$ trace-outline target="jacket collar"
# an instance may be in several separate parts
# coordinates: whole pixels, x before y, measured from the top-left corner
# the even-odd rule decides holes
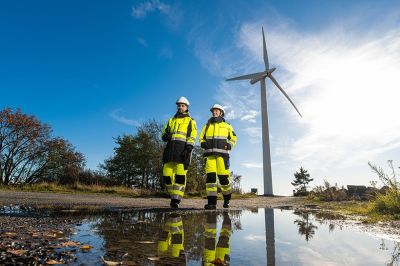
[[[177,112],[174,116],[176,118],[180,118],[189,117],[189,113],[188,112],[182,113]]]
[[[225,119],[222,117],[211,117],[208,121],[208,123],[216,123],[225,122]]]

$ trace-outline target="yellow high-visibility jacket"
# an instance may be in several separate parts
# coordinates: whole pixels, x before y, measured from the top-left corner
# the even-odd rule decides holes
[[[199,141],[204,150],[204,156],[218,156],[229,157],[229,151],[236,145],[237,141],[237,137],[234,131],[232,126],[228,123],[221,117],[215,118],[214,117],[209,119],[208,123],[203,127],[200,136]]]
[[[162,136],[163,140],[167,142],[167,144],[164,150],[163,159],[163,163],[171,162],[184,163],[183,153],[186,145],[194,146],[197,134],[197,128],[195,120],[186,113],[183,114],[177,113],[174,117],[170,118],[163,128],[162,132]]]

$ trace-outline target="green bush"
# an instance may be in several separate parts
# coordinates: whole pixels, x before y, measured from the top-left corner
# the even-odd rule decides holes
[[[348,199],[346,191],[344,187],[340,187],[336,184],[332,186],[328,181],[324,180],[324,185],[322,186],[316,186],[310,193],[308,197],[309,199],[319,201],[341,201],[346,200]]]
[[[395,168],[392,160],[388,160],[388,164],[390,169],[390,173],[388,175],[382,168],[371,163],[368,163],[372,171],[376,173],[383,184],[388,187],[388,190],[383,194],[378,195],[371,203],[373,207],[373,210],[379,213],[386,214],[395,215],[397,218],[400,214],[400,182],[398,181],[398,177],[396,173]]]
[[[372,202],[373,209],[378,212],[380,213],[387,214],[400,214],[400,195],[398,191],[391,189],[385,194],[378,195]]]

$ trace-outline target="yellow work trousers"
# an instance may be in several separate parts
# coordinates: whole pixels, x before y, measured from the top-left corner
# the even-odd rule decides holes
[[[229,158],[225,158],[221,156],[207,156],[206,159],[206,188],[207,196],[217,196],[217,175],[221,188],[222,194],[225,195],[231,194],[230,179],[230,171],[226,168],[225,163],[226,160],[229,160]]]
[[[173,200],[174,199],[180,200],[183,198],[186,185],[186,176],[187,170],[184,169],[184,165],[181,163],[171,162],[169,162],[164,164],[163,169],[163,178],[166,185],[167,190]]]

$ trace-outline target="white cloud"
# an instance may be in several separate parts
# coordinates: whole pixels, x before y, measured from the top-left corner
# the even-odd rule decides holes
[[[138,4],[132,7],[132,11],[131,14],[134,18],[139,19],[144,19],[151,13],[157,13],[163,16],[165,25],[172,30],[176,30],[180,26],[183,19],[183,11],[179,8],[177,4],[171,5],[163,2],[159,0],[148,0],[150,1],[145,1]]]
[[[262,142],[262,128],[260,127],[246,127],[242,129],[248,136],[249,142],[252,144],[258,144]],[[270,138],[271,140],[271,135]]]
[[[144,39],[140,37],[137,38],[138,43],[142,45],[143,47],[148,48],[149,47],[147,41]]]
[[[254,235],[250,234],[244,237],[246,240],[253,241],[260,241],[265,242],[265,235]]]
[[[136,6],[132,7],[132,16],[136,18],[144,18],[148,15],[146,14],[157,11],[163,14],[167,14],[170,12],[171,8],[168,4],[163,3],[158,0],[150,0],[152,1],[143,2],[139,4]]]
[[[299,120],[291,108],[286,108],[289,118],[306,132],[292,142],[287,151],[294,161],[308,161],[314,166],[326,167],[334,165],[346,167],[356,162],[365,162],[382,153],[400,147],[400,120],[395,117],[398,112],[398,102],[400,98],[400,77],[398,73],[400,66],[400,30],[390,30],[381,34],[377,33],[371,34],[364,38],[332,28],[323,33],[307,34],[287,29],[271,30],[268,35],[270,59],[272,63],[279,63],[280,73],[285,72],[279,79],[284,87],[297,100],[305,119]],[[262,44],[259,24],[243,24],[240,31],[239,45],[261,60]]]
[[[245,162],[240,164],[242,165],[242,166],[246,168],[263,168],[263,163],[261,162]]]
[[[253,88],[247,89],[249,88],[244,89],[243,87],[233,86],[226,82],[222,82],[224,83],[220,83],[218,91],[215,99],[225,107],[226,119],[231,120],[239,120],[244,122],[255,123],[257,118],[260,113],[257,109],[257,98],[255,95],[255,91]]]
[[[262,128],[260,127],[248,127],[243,129],[250,137],[255,137],[261,139],[262,135]]]
[[[113,118],[115,120],[121,123],[131,126],[140,126],[140,124],[138,121],[131,119],[125,117],[120,114],[122,110],[121,108],[117,109],[116,109],[110,112],[109,116]]]

